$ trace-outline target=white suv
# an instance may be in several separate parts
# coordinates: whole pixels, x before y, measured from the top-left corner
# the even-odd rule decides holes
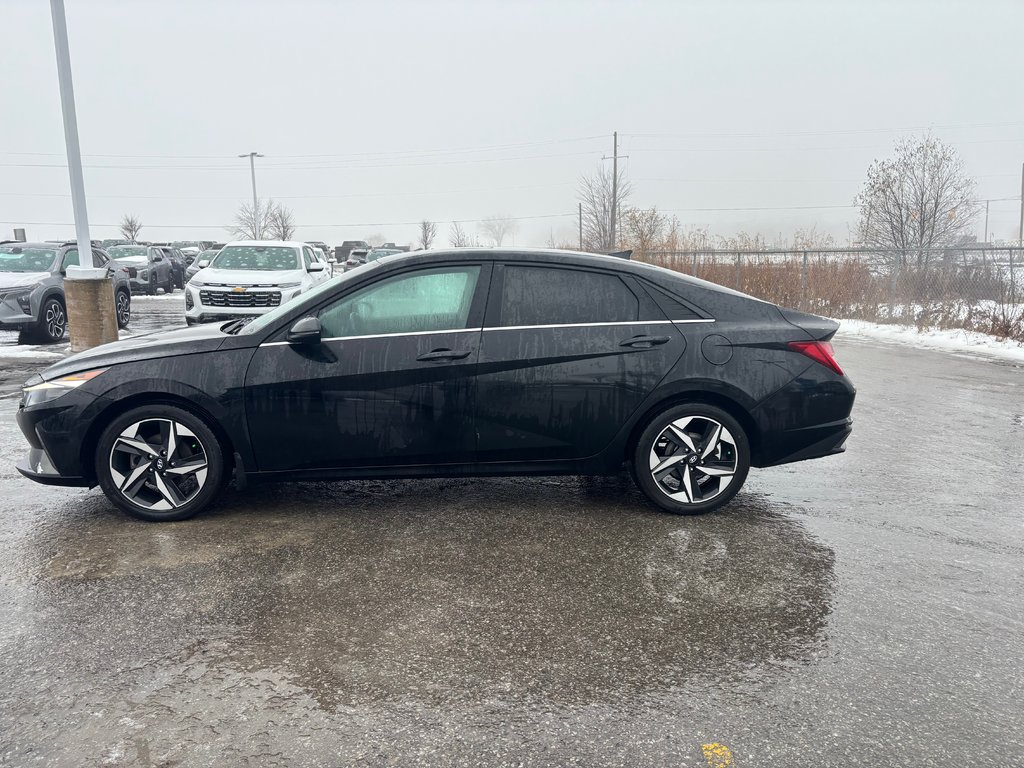
[[[190,324],[260,315],[288,301],[330,277],[326,264],[320,260],[308,244],[289,241],[237,241],[226,244],[206,267],[196,273],[185,287],[186,323]]]

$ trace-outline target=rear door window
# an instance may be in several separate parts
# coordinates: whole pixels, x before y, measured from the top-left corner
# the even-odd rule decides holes
[[[640,308],[638,299],[620,278],[614,274],[562,268],[506,265],[504,269],[503,286],[499,320],[499,326],[519,326],[584,324],[638,321]]]

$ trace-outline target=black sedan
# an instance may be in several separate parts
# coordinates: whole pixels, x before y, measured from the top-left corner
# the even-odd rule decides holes
[[[656,267],[602,256],[556,251],[458,250],[390,256],[334,279],[252,321],[244,320],[136,337],[72,356],[27,381],[17,419],[32,448],[17,469],[39,483],[101,487],[112,502],[130,515],[147,520],[183,520],[207,507],[232,475],[238,488],[250,481],[493,475],[613,474],[628,466],[646,497],[666,511],[685,514],[703,513],[724,505],[740,489],[750,469],[839,453],[850,432],[855,389],[834,359],[829,341],[839,326],[831,320],[785,309],[718,286]]]

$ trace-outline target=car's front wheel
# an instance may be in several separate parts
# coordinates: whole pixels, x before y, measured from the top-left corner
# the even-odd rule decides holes
[[[67,329],[67,317],[64,305],[60,299],[51,297],[45,300],[42,305],[38,321],[22,333],[19,339],[19,343],[55,343],[63,340]]]
[[[95,457],[95,471],[100,486],[110,501],[129,515],[145,521],[174,521],[186,519],[199,513],[215,499],[222,487],[224,478],[223,451],[215,435],[204,421],[189,411],[171,405],[155,404],[135,408],[112,421],[100,436]]]
[[[647,497],[664,510],[677,514],[702,514],[723,506],[736,494],[745,481],[750,465],[749,440],[742,427],[732,415],[718,407],[701,403],[673,406],[653,417],[638,439],[633,456],[633,470],[636,481]]]

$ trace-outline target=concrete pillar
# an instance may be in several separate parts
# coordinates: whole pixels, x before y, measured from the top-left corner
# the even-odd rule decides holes
[[[74,276],[70,267],[64,281],[65,299],[67,303],[67,313],[69,320],[70,346],[72,352],[79,352],[103,344],[119,340],[115,308],[113,281],[111,277],[84,277]],[[83,272],[92,271],[84,268]]]

